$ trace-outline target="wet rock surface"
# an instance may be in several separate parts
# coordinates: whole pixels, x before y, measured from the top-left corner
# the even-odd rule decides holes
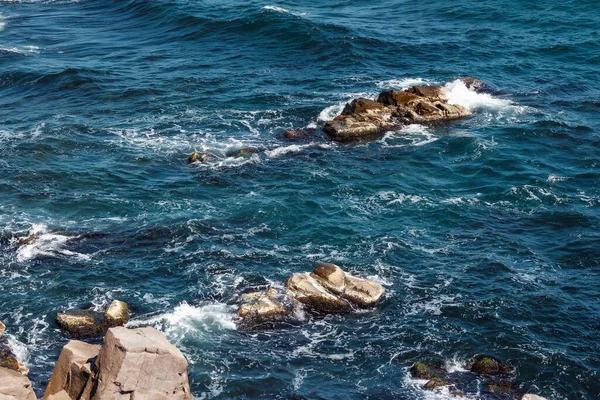
[[[129,318],[129,309],[127,304],[118,300],[113,300],[104,313],[91,310],[71,310],[57,314],[56,321],[60,328],[74,337],[83,338],[97,336],[104,334],[109,327],[121,326],[128,322]]]
[[[465,117],[471,115],[470,111],[461,105],[448,103],[448,88],[441,86],[415,86],[406,90],[400,91],[391,90],[380,93],[376,100],[361,98],[354,100],[346,105],[341,114],[325,124],[323,128],[324,132],[334,140],[342,142],[365,139],[381,134],[387,131],[398,129],[405,124],[448,121]],[[468,78],[465,84],[474,89],[483,87],[482,82],[474,78]]]
[[[196,162],[205,163],[215,158],[216,158],[216,156],[210,153],[202,152],[193,152],[187,159],[187,163],[191,164]]]

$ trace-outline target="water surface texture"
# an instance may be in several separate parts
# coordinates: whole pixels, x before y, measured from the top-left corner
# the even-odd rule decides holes
[[[197,399],[303,398],[312,399],[407,399],[452,398],[448,391],[426,392],[409,376],[408,369],[418,359],[440,359],[459,371],[472,356],[485,352],[515,365],[518,388],[554,399],[600,399],[600,11],[596,0],[362,1],[98,0],[0,1],[0,319],[5,323],[12,348],[29,367],[36,392],[41,396],[61,348],[69,339],[54,323],[55,313],[72,308],[105,306],[114,298],[129,302],[134,314],[130,326],[153,325],[162,331],[188,357],[191,389]],[[353,273],[381,282],[387,289],[384,301],[375,309],[349,315],[312,318],[278,330],[248,333],[234,329],[235,296],[254,285],[279,284],[293,272],[309,271],[320,261],[335,262]],[[325,140],[318,127],[338,113],[349,99],[418,84],[448,84],[454,100],[476,112],[469,118],[444,125],[407,127],[366,144],[340,145]],[[291,127],[317,127],[313,142],[285,143],[277,134]],[[471,93],[454,80],[469,75],[482,79],[492,91],[486,94]],[[219,157],[211,164],[188,165],[185,158],[194,150],[211,152]],[[251,145],[262,151],[248,158],[227,157],[228,153]],[[41,239],[19,248],[16,238],[36,233]]]

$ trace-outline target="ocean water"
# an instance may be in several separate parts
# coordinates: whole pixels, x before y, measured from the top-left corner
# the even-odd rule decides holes
[[[597,0],[373,1],[323,0],[318,2],[201,0],[0,0],[0,314],[13,350],[29,366],[35,391],[41,396],[62,346],[70,339],[54,324],[55,313],[72,308],[105,306],[114,298],[129,302],[134,316],[129,326],[155,325],[188,357],[191,389],[196,399],[455,399],[447,390],[427,391],[407,371],[416,360],[440,360],[459,372],[475,354],[490,354],[513,363],[517,388],[553,399],[599,399],[600,395],[600,13]],[[320,261],[335,262],[347,270],[383,283],[388,292],[377,308],[350,315],[305,318],[294,325],[271,331],[241,332],[234,326],[235,296],[250,287],[267,284],[278,285],[293,272],[309,271]],[[319,129],[351,99],[418,84],[448,84],[452,100],[476,112],[471,118],[435,126],[413,125],[366,143],[343,145],[329,142]],[[289,143],[277,135],[291,127],[316,127],[313,140]],[[490,90],[476,95],[456,81],[457,77],[478,76]],[[214,163],[188,165],[185,158],[195,150],[215,153]],[[503,398],[486,392],[482,382],[476,379],[464,399]],[[227,157],[228,153],[251,145],[262,151],[247,158]],[[16,238],[37,233],[39,240],[19,247]]]

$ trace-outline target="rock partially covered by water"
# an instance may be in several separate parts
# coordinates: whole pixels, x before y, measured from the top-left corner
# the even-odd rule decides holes
[[[422,362],[416,362],[411,366],[410,371],[412,378],[427,380],[427,381],[423,387],[425,389],[435,389],[439,387],[448,386],[452,384],[444,378],[445,370],[441,366],[437,365],[430,364],[426,364]]]
[[[56,320],[59,327],[74,337],[82,338],[102,335],[109,327],[121,326],[128,322],[129,318],[129,309],[127,303],[117,300],[113,300],[105,312],[103,313],[92,310],[72,310],[57,314]]]
[[[293,313],[297,304],[296,300],[292,299],[284,293],[279,292],[273,288],[269,288],[265,290],[247,293],[241,295],[238,301],[240,304],[237,315],[241,318],[239,326],[243,329],[253,329],[271,327],[277,322],[283,321],[290,317]]]
[[[29,369],[25,365],[18,360],[16,356],[10,348],[6,339],[2,337],[4,332],[6,328],[4,324],[0,322],[0,368],[5,368],[13,370],[18,372],[24,375],[28,375]]]
[[[66,312],[57,314],[56,321],[60,328],[75,337],[91,337],[100,335],[104,333],[105,328],[102,322],[103,318],[103,314],[92,310],[71,310]]]
[[[345,107],[341,114],[325,124],[323,129],[333,140],[342,142],[369,138],[388,131],[398,129],[404,124],[433,122],[453,120],[471,115],[470,111],[461,105],[448,103],[448,88],[441,86],[415,86],[406,90],[400,91],[385,91],[379,94],[376,100],[362,98],[354,100]],[[470,77],[469,84],[475,87],[482,82]]]
[[[97,360],[98,373],[96,377],[97,385],[93,400],[110,399],[174,399],[189,400],[193,399],[190,391],[187,372],[188,363],[183,355],[175,346],[168,342],[164,335],[152,327],[129,329],[122,327],[116,327],[108,330]]]
[[[380,299],[385,291],[383,287],[375,282],[357,277],[347,273],[335,264],[321,263],[316,266],[312,273],[294,274],[285,282],[289,295],[305,305],[312,311],[320,313],[343,313],[351,311],[356,308],[373,307]]]
[[[71,399],[80,399],[89,400],[94,385],[95,363],[96,358],[99,354],[100,346],[89,344],[76,340],[71,340],[68,344],[63,347],[52,375],[45,392],[43,399],[47,399],[65,397]]]
[[[532,394],[524,394],[521,400],[547,400],[547,399],[538,395]]]
[[[501,361],[493,357],[484,355],[479,355],[474,358],[468,365],[468,369],[472,372],[479,374],[492,375],[496,375],[510,373],[512,369],[509,365],[504,365]]]
[[[300,129],[288,129],[283,132],[282,137],[287,140],[291,141],[304,140],[309,138],[309,133],[304,130]]]
[[[31,383],[27,377],[20,373],[9,369],[0,367],[0,399],[5,400],[37,400],[34,392],[33,391]]]
[[[227,157],[241,158],[242,157],[249,157],[253,155],[254,154],[258,154],[259,150],[255,147],[246,147],[248,148],[243,148],[236,151],[229,152],[227,153]]]
[[[467,77],[462,79],[462,80],[465,84],[466,87],[475,91],[481,91],[485,87],[484,83],[480,80],[476,78],[471,77]]]
[[[212,153],[200,152],[194,152],[189,156],[187,160],[189,164],[196,163],[194,162],[204,163],[208,162],[210,160],[215,158],[215,155],[211,154]]]

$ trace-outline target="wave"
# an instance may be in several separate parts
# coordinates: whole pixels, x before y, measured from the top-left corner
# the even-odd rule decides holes
[[[303,16],[308,14],[305,12],[298,12],[289,10],[281,7],[269,5],[262,7],[263,10],[267,10],[276,12],[280,13],[289,14],[296,16]]]
[[[525,111],[525,107],[515,105],[512,101],[495,97],[487,93],[480,93],[466,87],[465,83],[460,79],[455,80],[444,85],[448,90],[448,103],[461,105],[471,111],[486,110],[493,110],[516,113],[522,113]]]
[[[76,259],[87,261],[91,259],[90,255],[71,251],[64,248],[67,243],[71,240],[78,238],[80,236],[68,236],[50,231],[45,224],[34,224],[27,234],[28,242],[20,246],[17,251],[17,261],[21,262],[28,261],[44,256],[51,257],[64,256],[78,258]]]

